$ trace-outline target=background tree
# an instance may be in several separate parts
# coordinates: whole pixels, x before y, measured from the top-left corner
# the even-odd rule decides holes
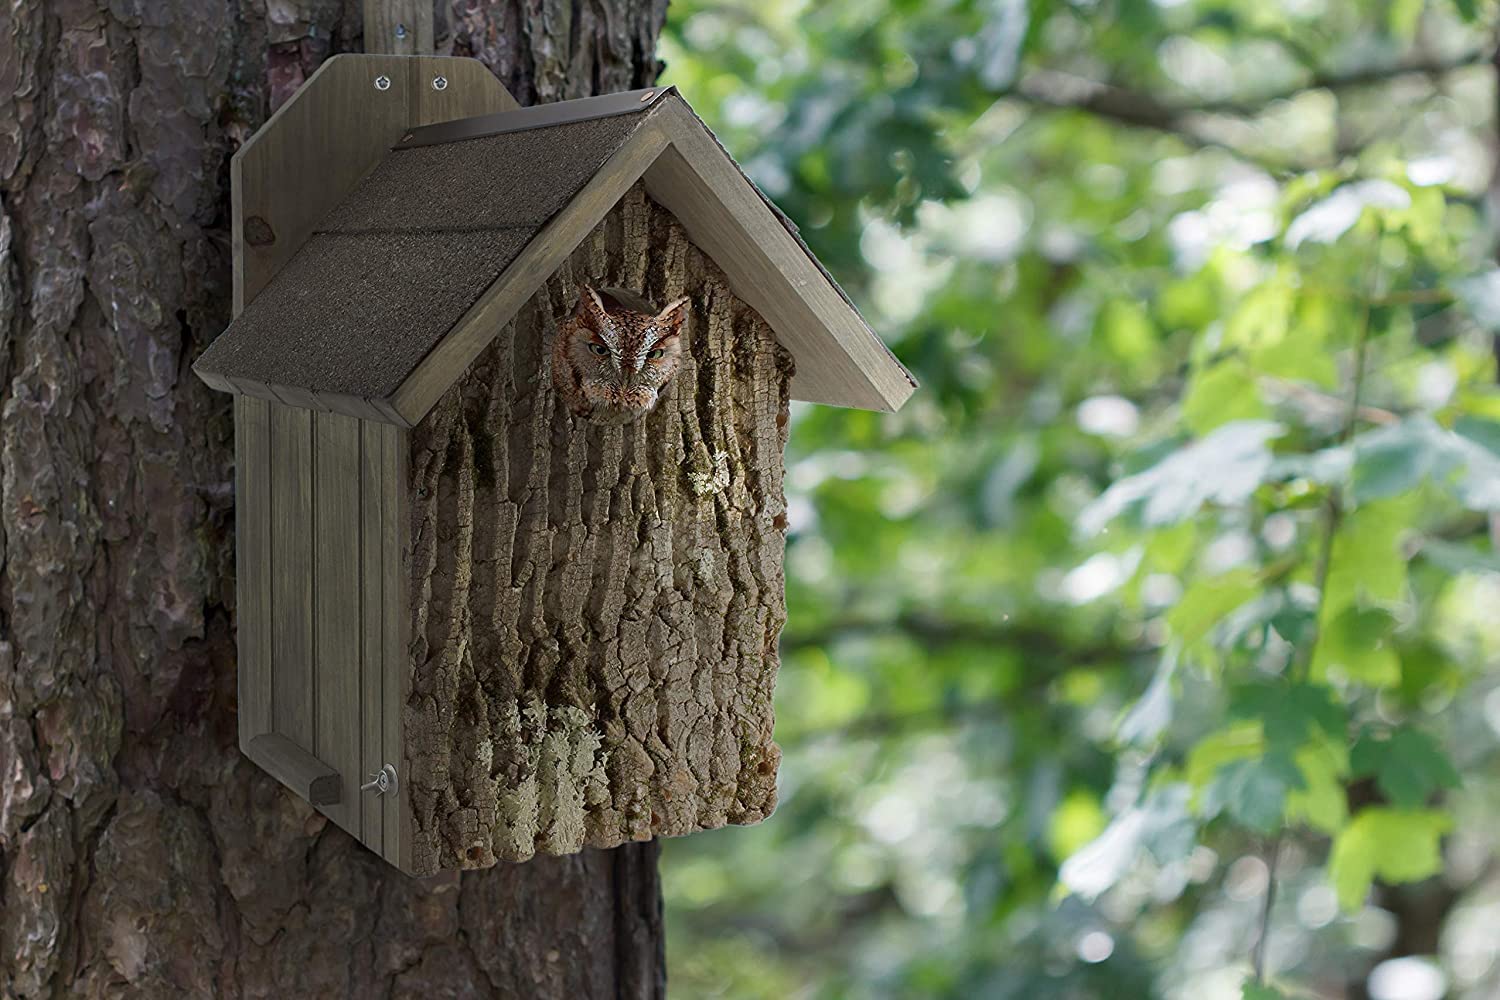
[[[360,4],[334,1],[20,0],[0,12],[0,638],[0,997],[80,996],[494,996],[660,997],[662,936],[654,844],[417,882],[388,868],[242,758],[235,747],[230,405],[191,376],[188,365],[229,320],[228,157],[330,53],[361,49]],[[438,4],[439,52],[481,57],[524,104],[644,86],[656,78],[655,41],[666,11],[662,0],[463,2]]]
[[[778,701],[783,803],[770,823],[667,844],[664,864],[674,981],[685,994],[749,997],[1221,998],[1289,996],[1407,1000],[1500,996],[1495,852],[1500,570],[1492,538],[1500,497],[1500,405],[1494,355],[1500,308],[1493,211],[1495,6],[1471,0],[1007,0],[677,3],[668,28],[667,72],[789,213],[924,385],[897,417],[807,409],[793,415],[788,623]]]

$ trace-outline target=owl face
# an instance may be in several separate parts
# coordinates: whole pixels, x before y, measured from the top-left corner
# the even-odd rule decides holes
[[[609,308],[595,288],[582,285],[577,310],[559,332],[553,367],[561,381],[561,391],[575,413],[607,422],[625,423],[649,411],[657,402],[663,387],[681,365],[681,330],[688,311],[689,298],[680,298],[656,313],[634,311],[610,301]]]

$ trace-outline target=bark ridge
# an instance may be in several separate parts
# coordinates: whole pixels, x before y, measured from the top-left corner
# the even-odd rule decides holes
[[[782,480],[792,362],[761,317],[734,295],[717,267],[638,183],[413,430],[409,483],[412,519],[412,690],[404,720],[414,815],[412,862],[417,872],[492,864],[762,820],[774,807],[778,751],[771,734],[777,639],[785,618],[782,560],[786,519]],[[579,281],[634,290],[659,303],[689,295],[693,303],[683,364],[652,413],[622,428],[573,418],[551,385],[551,345],[558,323],[571,313]]]

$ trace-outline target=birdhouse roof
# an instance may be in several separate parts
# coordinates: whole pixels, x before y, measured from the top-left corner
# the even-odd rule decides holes
[[[305,243],[196,362],[193,370],[212,387],[413,426],[634,183],[643,179],[652,197],[673,212],[695,243],[722,268],[736,294],[759,312],[794,358],[793,398],[859,408],[894,411],[916,386],[785,218],[743,173],[674,88],[665,88],[544,105],[417,128],[407,133],[350,194],[327,213]]]

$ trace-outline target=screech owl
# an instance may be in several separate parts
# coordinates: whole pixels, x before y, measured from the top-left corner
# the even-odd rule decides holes
[[[560,394],[575,415],[609,423],[625,423],[647,413],[657,402],[663,387],[681,365],[681,335],[690,300],[682,297],[655,313],[649,304],[630,293],[607,289],[602,293],[587,285],[580,285],[578,306],[571,317],[560,327],[553,349],[553,378]]]

